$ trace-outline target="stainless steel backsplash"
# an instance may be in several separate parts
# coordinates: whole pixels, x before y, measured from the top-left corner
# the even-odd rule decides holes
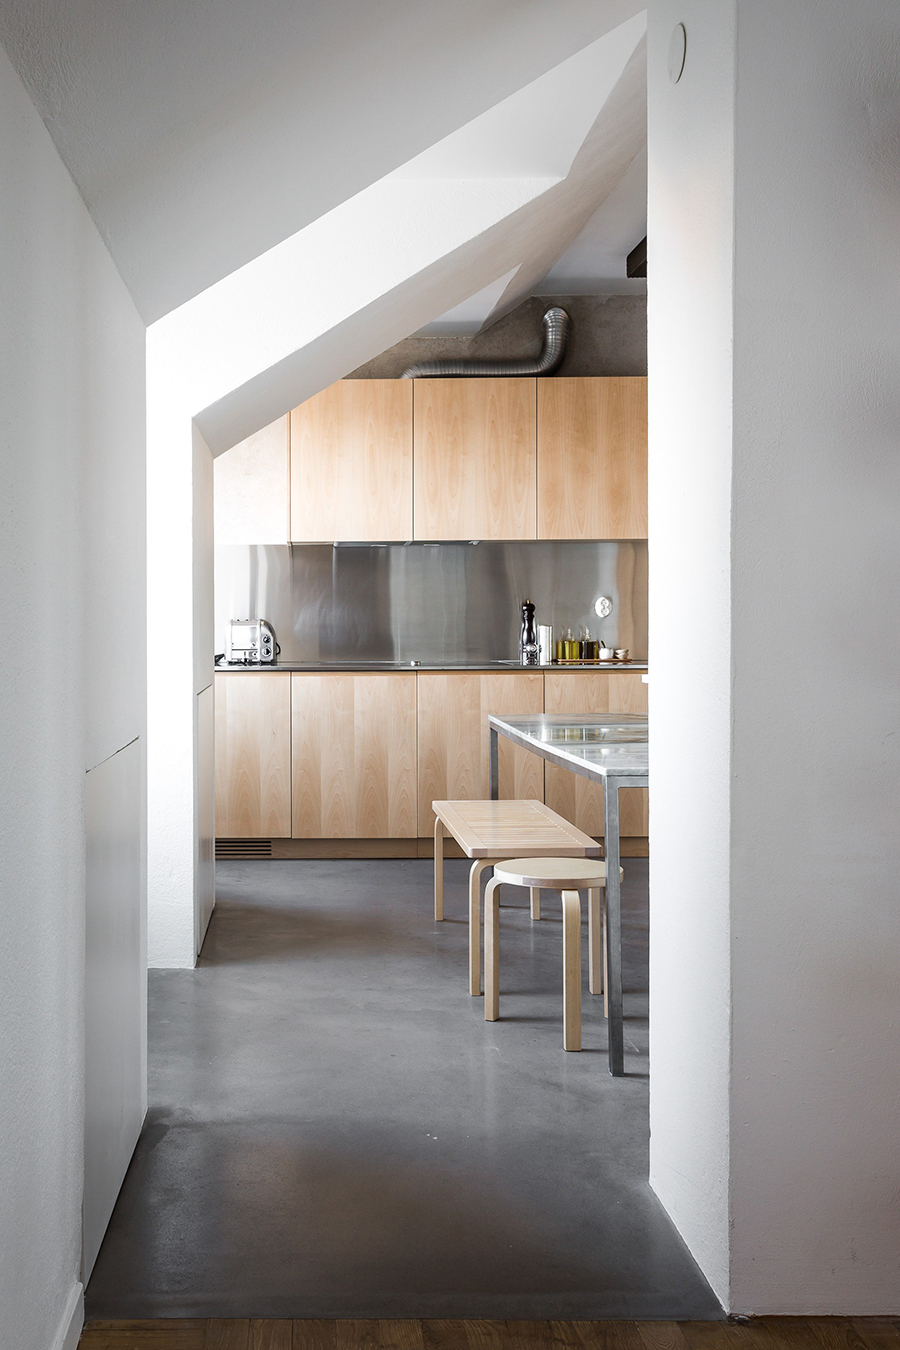
[[[528,598],[536,604],[536,622],[553,625],[554,637],[586,625],[609,646],[630,648],[632,660],[647,658],[647,542],[643,541],[549,541],[327,545],[222,546],[215,549],[215,612],[217,652],[224,649],[225,624],[231,618],[265,618],[274,626],[281,648],[280,663],[417,661],[424,665],[475,665],[517,657],[521,603]],[[613,601],[610,617],[600,620],[594,612],[595,599],[603,594]]]

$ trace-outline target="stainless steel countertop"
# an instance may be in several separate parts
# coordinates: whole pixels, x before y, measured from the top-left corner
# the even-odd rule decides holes
[[[387,662],[320,662],[296,664],[290,663],[271,665],[216,665],[215,673],[283,673],[296,672],[319,673],[442,672],[479,672],[501,673],[522,672],[531,673],[543,671],[560,672],[571,670],[647,672],[649,663],[634,661],[619,662],[556,664],[537,666],[525,666],[513,659],[472,665],[434,665]]]

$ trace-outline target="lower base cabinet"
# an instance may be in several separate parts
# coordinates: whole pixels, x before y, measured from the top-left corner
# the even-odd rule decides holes
[[[289,836],[291,828],[291,677],[289,673],[238,673],[215,676],[215,828],[217,837],[239,839]]]
[[[648,689],[639,672],[615,672],[569,671],[565,672],[548,672],[545,676],[545,712],[562,714],[617,713],[646,714]],[[602,786],[548,763],[545,772],[545,803],[580,829],[595,837],[604,835],[604,796]],[[649,798],[647,789],[633,788],[620,790],[620,836],[647,836],[649,831]]]
[[[433,800],[486,798],[489,794],[489,714],[647,713],[647,689],[639,673],[622,671],[346,673],[239,672],[215,676],[216,778],[216,834],[219,839],[394,840],[425,838],[434,832]],[[500,796],[542,800],[583,831],[598,837],[604,833],[603,789],[499,738]],[[648,835],[648,792],[629,788],[620,793],[621,836]]]
[[[432,800],[476,799],[489,797],[489,749],[488,714],[539,714],[543,709],[543,676],[540,672],[495,674],[455,673],[424,673],[418,676],[418,739],[419,789],[418,832],[421,837],[433,833],[435,819],[431,807]],[[544,784],[543,760],[503,739],[499,747],[499,796],[543,800]]]
[[[416,698],[416,674],[395,673],[356,675],[332,674],[316,675],[292,674],[292,837],[297,838],[409,838],[417,835]]]

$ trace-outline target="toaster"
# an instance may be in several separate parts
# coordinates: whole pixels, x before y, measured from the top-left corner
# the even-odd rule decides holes
[[[228,664],[255,664],[268,665],[275,664],[279,649],[273,627],[265,619],[247,619],[243,620],[232,620],[226,625],[225,646],[225,659]]]

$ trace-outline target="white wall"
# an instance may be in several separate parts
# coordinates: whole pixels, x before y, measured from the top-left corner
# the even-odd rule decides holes
[[[145,905],[132,903],[144,893],[145,857],[143,830],[135,830],[135,820],[143,821],[145,790],[144,741],[138,737],[86,774],[85,812],[86,838],[85,998],[85,1074],[83,1253],[82,1279],[89,1278],[146,1113],[147,1030]]]
[[[195,954],[195,921],[193,909],[195,891],[194,764],[196,693],[194,610],[193,479],[194,455],[190,409],[179,400],[165,398],[164,382],[154,362],[152,346],[148,344],[147,556],[148,692],[148,955],[149,966],[193,966]]]
[[[734,4],[725,0],[657,0],[649,15],[649,235],[654,277],[648,280],[650,631],[653,795],[651,841],[651,1181],[721,1299],[727,1300],[729,1260],[730,870],[731,605],[730,555],[731,444]],[[680,84],[672,86],[665,71],[671,30],[682,19],[689,30],[690,63]],[[684,661],[684,644],[695,634],[704,634],[702,659]]]
[[[193,432],[193,605],[194,627],[194,766],[195,779],[193,796],[194,814],[194,953],[199,955],[215,902],[214,831],[215,758],[214,753],[214,657],[216,637],[214,631],[214,462],[208,447],[195,425]]]
[[[22,1350],[45,1350],[77,1331],[80,1303],[84,1096],[85,770],[143,733],[142,627],[143,327],[41,122],[0,51],[0,173],[4,186],[0,199],[0,567],[0,625],[11,646],[0,691],[0,964],[0,1344]],[[126,652],[97,628],[85,636],[83,620],[88,613],[94,623],[121,623]],[[116,490],[99,501],[92,491],[109,473]],[[87,682],[83,657],[90,650],[98,678]],[[118,898],[139,907],[141,897],[130,892]],[[139,817],[130,827],[141,844]]]
[[[900,11],[891,0],[825,0],[656,3],[650,22],[650,354],[653,553],[667,564],[651,570],[651,713],[654,739],[652,856],[653,1182],[728,1307],[739,1312],[874,1314],[900,1311],[900,1207],[897,1203],[898,1029],[900,701],[897,578],[900,573],[898,413],[898,200],[900,196]],[[682,82],[673,88],[664,72],[669,33],[679,19],[688,27],[688,55]],[[710,649],[687,675],[673,645],[696,620],[710,636]]]

